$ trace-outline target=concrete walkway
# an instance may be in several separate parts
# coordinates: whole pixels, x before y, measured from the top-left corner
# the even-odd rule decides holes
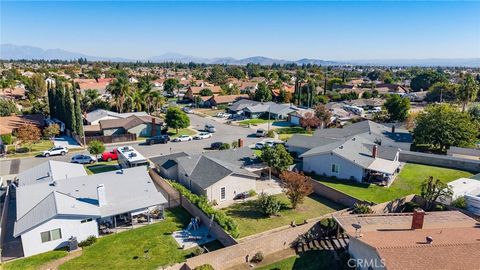
[[[50,262],[40,267],[39,270],[54,270],[58,269],[60,265],[64,264],[66,262],[82,255],[82,249],[80,248],[76,250],[71,252],[66,256],[56,260]]]

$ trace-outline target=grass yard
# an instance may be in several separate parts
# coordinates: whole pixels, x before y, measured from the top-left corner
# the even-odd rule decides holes
[[[249,119],[237,122],[239,123],[237,124],[244,125],[253,125],[264,124],[270,122],[274,122],[274,120],[269,120],[263,119],[257,118],[259,119]]]
[[[315,176],[314,178],[329,186],[359,199],[370,201],[376,203],[380,203],[397,199],[412,194],[420,194],[420,184],[426,179],[431,176],[446,183],[450,182],[459,178],[472,176],[471,172],[417,164],[406,164],[400,173],[396,178],[390,187],[381,187],[373,184],[372,185],[352,182],[345,180],[340,180],[324,179],[320,176]]]
[[[313,135],[313,131],[308,131],[305,129],[301,127],[296,126],[294,127],[290,127],[280,128],[276,130],[277,134],[279,134],[279,139],[285,141],[286,141],[291,138],[294,134],[302,134],[307,136],[311,136]]]
[[[274,263],[261,267],[254,268],[257,270],[321,270],[336,269],[336,264],[333,253],[329,251],[310,250],[312,251],[307,251],[295,256],[290,257]]]
[[[8,158],[9,157],[19,157],[34,156],[39,155],[41,151],[44,151],[49,149],[53,147],[54,145],[52,141],[50,140],[40,140],[40,141],[31,145],[31,152],[28,148],[30,145],[24,144],[19,145],[15,152],[15,146],[13,145],[9,145],[7,149]]]
[[[318,217],[343,208],[342,206],[314,194],[306,198],[303,204],[298,206],[296,210],[291,209],[290,203],[284,194],[278,194],[277,197],[288,206],[287,208],[281,210],[279,216],[267,218],[263,215],[256,205],[256,201],[252,200],[241,203],[235,204],[223,210],[227,215],[231,217],[237,222],[240,233],[239,238],[255,234],[282,226],[290,224],[294,219],[296,223],[303,223],[304,220]]]
[[[94,164],[89,165],[85,165],[85,168],[87,172],[89,175],[112,171],[117,170],[120,168],[117,161],[103,162],[101,161]]]
[[[182,135],[187,135],[191,136],[196,134],[198,133],[194,130],[187,128],[183,129],[179,129],[177,134],[176,132],[177,131],[173,129],[169,129],[168,132],[168,136],[173,139],[174,138],[178,137]]]
[[[176,209],[166,210],[166,220],[147,226],[99,238],[97,242],[91,246],[85,248],[82,255],[60,266],[60,269],[66,270],[71,269],[158,269],[159,267],[173,264],[184,261],[187,257],[191,255],[192,250],[184,250],[180,249],[171,234],[175,231],[183,229],[189,223],[191,216],[182,208],[174,208]]]
[[[8,270],[32,270],[37,269],[41,266],[45,264],[65,256],[68,254],[66,250],[55,250],[51,251],[26,258],[17,260],[10,262],[5,263],[1,269]]]

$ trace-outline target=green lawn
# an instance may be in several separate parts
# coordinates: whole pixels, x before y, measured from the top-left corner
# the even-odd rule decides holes
[[[85,168],[88,174],[95,174],[100,173],[117,170],[120,168],[117,161],[103,162],[102,163],[101,161],[94,164],[89,165],[85,165]]]
[[[390,187],[382,187],[372,184],[364,184],[343,180],[324,179],[320,176],[315,176],[314,178],[331,187],[341,191],[359,199],[377,203],[381,203],[403,197],[407,195],[420,193],[420,184],[430,176],[447,183],[459,178],[472,176],[471,172],[417,164],[406,164],[394,181]]]
[[[257,156],[259,159],[262,155],[262,150],[258,149],[253,149],[253,151],[256,157]]]
[[[290,257],[274,263],[262,267],[254,268],[260,270],[319,270],[336,269],[336,263],[332,252],[327,251],[311,250],[313,251],[308,251],[295,256]]]
[[[239,238],[255,234],[289,224],[294,220],[297,224],[302,223],[305,219],[309,219],[321,216],[326,214],[343,208],[342,206],[314,194],[306,198],[303,204],[298,206],[296,210],[291,209],[290,203],[284,194],[278,194],[277,197],[287,205],[287,209],[281,210],[280,215],[275,217],[265,217],[256,206],[256,201],[252,200],[236,204],[224,209],[223,211],[237,222],[240,233]]]
[[[67,255],[67,251],[63,250],[55,250],[25,258],[5,263],[2,269],[7,270],[32,270],[37,269],[41,266],[49,262],[63,257]]]
[[[187,128],[183,129],[179,129],[178,133],[175,132],[177,131],[173,129],[169,129],[168,132],[168,134],[172,139],[178,137],[182,135],[189,135],[191,136],[197,134],[197,132],[191,129]]]
[[[255,125],[262,124],[270,122],[272,122],[275,120],[269,120],[263,119],[257,118],[259,119],[249,119],[237,122],[239,123],[237,124],[244,125]]]
[[[15,153],[15,149],[14,145],[9,145],[7,148],[7,155],[12,158],[15,157],[34,156],[40,154],[41,151],[44,151],[49,149],[53,147],[54,145],[52,141],[50,140],[40,140],[39,142],[32,144],[31,147],[30,152],[28,148],[31,145],[24,144],[19,145],[17,148]]]
[[[184,250],[180,249],[171,234],[175,231],[185,228],[191,217],[183,208],[174,208],[176,209],[166,210],[166,220],[147,226],[99,238],[97,242],[91,246],[84,249],[82,255],[60,266],[60,269],[157,269],[160,267],[173,264],[184,261],[187,257],[191,255],[192,250]]]

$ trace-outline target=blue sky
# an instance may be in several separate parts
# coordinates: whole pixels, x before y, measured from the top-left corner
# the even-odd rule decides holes
[[[9,43],[47,48],[58,48],[98,56],[123,57],[139,59],[170,52],[203,57],[222,57],[229,56],[239,58],[259,55],[286,59],[313,58],[333,60],[372,59],[449,58],[461,58],[480,57],[480,2],[418,2],[414,1],[400,2],[363,1],[345,2],[322,1],[318,2],[186,2],[130,1],[114,2],[85,1],[77,2],[67,1],[45,2],[1,1],[1,43]]]

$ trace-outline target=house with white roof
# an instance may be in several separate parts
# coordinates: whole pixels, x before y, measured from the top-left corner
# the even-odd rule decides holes
[[[84,166],[50,161],[17,175],[18,185],[16,189],[16,217],[13,236],[21,238],[24,256],[29,256],[67,246],[70,239],[75,238],[78,242],[86,240],[90,236],[97,236],[126,228],[131,228],[163,219],[163,209],[166,199],[154,184],[145,167],[139,167],[91,175],[87,175],[85,171],[81,172],[79,168]]]
[[[101,120],[122,119],[127,118],[133,115],[141,117],[149,115],[145,112],[136,112],[122,113],[118,113],[102,109],[97,109],[95,110],[90,112],[86,114],[85,118],[88,125],[98,125]]]

